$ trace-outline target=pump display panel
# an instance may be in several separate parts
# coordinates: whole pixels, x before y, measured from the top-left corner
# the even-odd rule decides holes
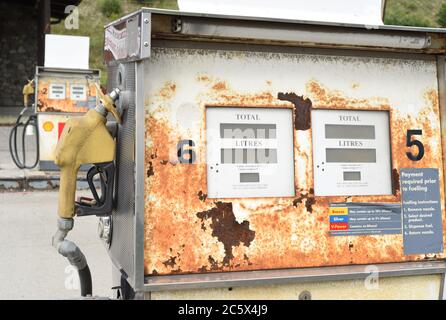
[[[312,110],[312,130],[314,165],[314,174],[315,196],[379,195],[392,195],[389,120],[389,113],[385,111],[322,110]]]
[[[277,108],[232,108],[208,107],[206,111],[208,194],[210,198],[294,196],[294,168],[292,110]]]

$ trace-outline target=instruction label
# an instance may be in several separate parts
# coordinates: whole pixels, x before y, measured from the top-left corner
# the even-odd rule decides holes
[[[404,255],[417,254],[426,254],[443,252],[443,242],[442,219],[440,200],[439,177],[438,169],[430,168],[413,168],[409,169],[400,169],[400,175],[403,217],[403,235]]]
[[[335,236],[373,235],[396,234],[401,234],[402,230],[401,225],[401,204],[397,203],[331,203],[329,208],[330,230],[330,235]]]

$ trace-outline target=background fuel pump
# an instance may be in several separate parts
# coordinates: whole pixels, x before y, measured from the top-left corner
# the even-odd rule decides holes
[[[74,215],[106,215],[111,213],[114,176],[115,141],[106,126],[108,112],[112,113],[117,122],[120,123],[120,117],[114,106],[114,102],[119,98],[120,89],[115,89],[108,95],[104,95],[97,84],[97,89],[100,101],[96,108],[90,110],[83,116],[69,119],[65,126],[55,152],[55,162],[60,168],[61,172],[58,214],[58,230],[53,238],[53,245],[59,253],[68,258],[71,264],[78,269],[81,286],[81,296],[87,296],[92,294],[91,274],[85,257],[78,247],[72,242],[65,239],[69,231],[74,227]],[[81,165],[92,163],[93,167],[88,172],[87,177],[94,199],[81,198],[76,203],[75,198],[77,174]],[[93,178],[99,173],[101,180],[101,197],[98,196],[93,183]]]

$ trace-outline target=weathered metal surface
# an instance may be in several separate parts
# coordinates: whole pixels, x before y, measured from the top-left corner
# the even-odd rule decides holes
[[[392,299],[403,300],[434,300],[439,299],[440,275],[429,275],[427,276],[421,276],[399,277],[377,279],[373,283],[371,279],[361,280],[349,280],[330,282],[307,283],[265,286],[225,288],[201,289],[170,291],[150,292],[150,299],[159,300],[178,300],[176,299],[205,300],[213,299],[222,300],[259,300],[278,299],[297,300],[302,292],[306,291],[311,294],[311,299],[316,300],[328,299],[333,300],[369,300],[388,300]]]
[[[36,112],[54,112],[77,113],[86,113],[90,108],[95,107],[97,95],[94,83],[100,81],[97,79],[87,79],[82,76],[77,78],[73,78],[65,76],[40,76],[38,79],[36,98]],[[50,85],[53,83],[63,85],[65,88],[65,99],[51,99],[49,95]],[[71,85],[75,85],[77,84],[86,86],[87,90],[86,98],[81,100],[75,100],[71,98]]]
[[[151,59],[146,61],[145,90],[146,124],[145,175],[145,275],[212,272],[394,262],[444,258],[446,254],[404,256],[402,235],[330,237],[329,232],[328,206],[330,202],[400,202],[398,169],[414,167],[443,168],[440,128],[436,61],[390,58],[200,50],[186,49],[157,49],[152,50]],[[205,106],[270,107],[287,107],[293,109],[295,121],[294,141],[296,197],[290,198],[208,199],[206,192],[206,145]],[[311,108],[386,110],[390,112],[390,123],[394,195],[385,196],[314,197],[311,122]],[[413,162],[406,157],[406,133],[407,129],[422,129],[425,155],[421,161]],[[182,164],[178,162],[177,147],[178,140],[194,140],[197,159],[195,164]],[[440,193],[444,199],[443,171],[440,170]],[[445,228],[444,203],[442,203],[443,229]]]

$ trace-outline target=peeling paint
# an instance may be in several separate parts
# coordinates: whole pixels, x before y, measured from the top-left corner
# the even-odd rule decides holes
[[[278,99],[281,100],[288,101],[294,104],[294,108],[295,116],[294,125],[296,130],[307,130],[311,128],[311,113],[312,103],[310,99],[306,98],[304,100],[303,96],[299,96],[294,93],[286,93],[278,92]]]
[[[196,216],[202,220],[209,219],[213,220],[210,226],[212,229],[212,236],[216,237],[219,241],[223,243],[225,251],[225,256],[223,262],[224,265],[229,265],[230,261],[234,258],[232,251],[232,248],[241,244],[248,247],[255,238],[255,232],[249,228],[249,221],[245,221],[241,223],[238,223],[235,218],[232,208],[232,203],[216,202],[215,207],[209,210],[197,213]]]
[[[175,266],[177,257],[175,256],[176,257],[171,257],[167,260],[162,263],[167,267],[173,268]]]
[[[151,161],[148,162],[147,177],[153,176],[154,174],[153,165]]]
[[[204,193],[200,190],[197,194],[198,197],[201,201],[205,201],[207,197],[207,194]]]
[[[305,207],[307,212],[311,213],[313,212],[313,208],[312,207],[316,202],[313,191],[308,193],[303,193],[297,198],[293,200],[293,205],[294,207],[298,207],[298,204],[302,204],[305,199]]]
[[[393,189],[395,194],[399,193],[400,189],[400,185],[399,174],[398,170],[394,168],[393,170],[392,168],[392,183]]]

